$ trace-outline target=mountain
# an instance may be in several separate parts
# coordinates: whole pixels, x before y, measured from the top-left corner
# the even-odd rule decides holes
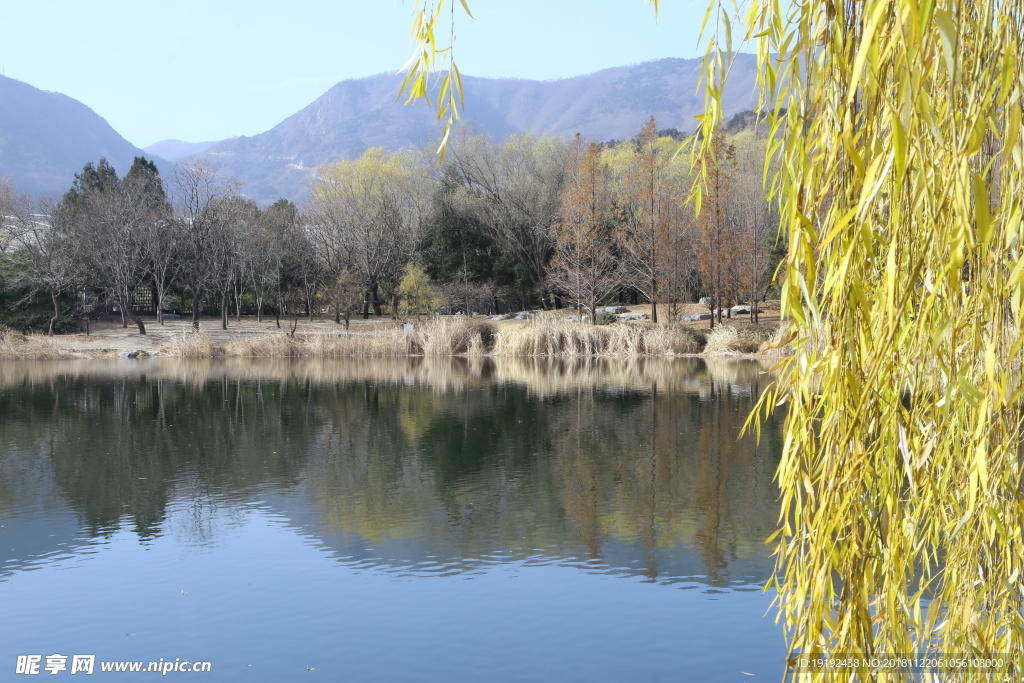
[[[95,162],[105,156],[120,174],[127,173],[135,156],[144,156],[154,161],[163,173],[168,173],[173,166],[168,161],[139,149],[120,136],[105,120],[81,102],[62,94],[41,90],[18,80],[0,76],[0,172],[9,176],[20,191],[36,196],[53,192],[62,193],[70,187],[74,176],[89,161]]]
[[[154,143],[142,149],[146,152],[167,159],[168,161],[175,162],[183,158],[203,152],[219,142],[217,141],[211,141],[192,143],[175,139],[168,139]]]
[[[703,110],[703,94],[697,91],[701,60],[664,59],[636,65],[612,68],[577,77],[546,81],[463,77],[465,96],[465,118],[500,140],[515,132],[552,133],[571,136],[578,132],[588,139],[605,140],[633,137],[650,114],[657,118],[659,129],[670,128],[691,131],[695,128],[694,117]],[[421,102],[409,107],[396,100],[402,76],[384,74],[340,82],[308,106],[262,134],[221,141],[199,154],[245,183],[244,194],[265,204],[282,197],[301,201],[308,177],[316,166],[359,154],[369,147],[393,149],[438,139],[438,126],[434,113]],[[754,55],[740,55],[733,69],[723,99],[726,116],[757,106],[756,67]]]

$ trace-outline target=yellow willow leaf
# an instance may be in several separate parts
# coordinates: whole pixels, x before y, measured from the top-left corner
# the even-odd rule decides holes
[[[883,184],[893,157],[892,154],[877,156],[871,163],[865,175],[860,198],[858,202],[858,214],[862,219],[871,206],[871,202]]]
[[[863,36],[855,59],[846,100],[852,101],[859,86],[861,77],[868,55],[874,47],[873,37],[883,16],[888,8],[888,3],[884,0],[874,0],[874,5],[863,32]],[[870,7],[872,2],[865,2],[865,7]]]
[[[957,378],[957,382],[962,396],[972,407],[977,407],[981,402],[983,398],[983,394],[972,384],[962,378]]]
[[[985,366],[986,372],[989,382],[995,382],[996,378],[996,365],[995,342],[993,341],[987,345],[985,352]]]
[[[986,131],[986,121],[984,116],[979,115],[976,119],[968,140],[967,148],[965,152],[967,156],[974,156],[981,149],[984,142]]]
[[[886,264],[885,304],[886,310],[886,315],[892,318],[895,308],[895,286],[897,271],[896,260],[897,244],[897,240],[893,239],[889,247]]]
[[[955,73],[955,57],[957,41],[957,29],[950,12],[943,8],[938,8],[934,14],[934,20],[939,32],[942,49],[947,71],[950,76]]]
[[[721,24],[725,39],[725,51],[727,55],[732,56],[732,33],[731,22],[726,12],[724,6],[721,9]]]
[[[898,118],[893,118],[893,139],[895,170],[895,178],[898,183],[903,180],[906,167],[907,143],[906,133],[903,125]]]
[[[1022,123],[1021,116],[1021,108],[1018,103],[1013,103],[1009,108],[1006,129],[1006,133],[1003,144],[1003,154],[1005,155],[1010,151],[1014,149],[1019,138]]]
[[[993,227],[991,217],[991,211],[989,202],[988,185],[979,174],[973,173],[973,178],[974,194],[975,216],[976,227],[980,243],[986,243],[991,239]]]
[[[971,468],[977,470],[979,484],[982,489],[988,489],[988,463],[987,459],[988,453],[985,443],[979,443],[976,448],[975,457],[975,462]]]

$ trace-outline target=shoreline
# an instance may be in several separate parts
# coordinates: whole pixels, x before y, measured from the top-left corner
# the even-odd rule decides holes
[[[362,358],[469,357],[605,358],[699,358],[776,359],[787,354],[785,349],[765,349],[780,337],[778,317],[767,312],[759,326],[736,317],[710,331],[707,326],[679,322],[654,324],[649,321],[623,321],[597,326],[568,319],[565,310],[536,313],[529,319],[494,320],[481,316],[439,316],[424,320],[413,320],[403,328],[403,321],[386,319],[352,320],[349,330],[330,319],[282,320],[280,329],[275,320],[232,319],[227,330],[221,329],[219,318],[202,320],[199,334],[194,333],[188,320],[175,319],[159,326],[154,319],[146,321],[147,335],[139,335],[137,329],[108,321],[92,324],[92,333],[49,336],[0,331],[0,360],[70,360],[161,357],[186,358],[248,357],[253,358]]]

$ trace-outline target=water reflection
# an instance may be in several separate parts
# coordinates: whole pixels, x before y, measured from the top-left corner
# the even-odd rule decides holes
[[[768,378],[757,363],[646,360],[552,362],[542,359],[452,359],[448,360],[170,362],[0,363],[0,521],[4,526],[0,577],[61,549],[129,529],[144,543],[166,534],[215,547],[225,527],[248,506],[259,504],[303,531],[344,562],[415,574],[470,572],[505,562],[569,564],[597,572],[643,576],[652,581],[722,587],[764,583],[773,565],[761,544],[774,527],[778,509],[772,477],[780,444],[777,424],[768,424],[760,445],[738,435],[743,421]]]

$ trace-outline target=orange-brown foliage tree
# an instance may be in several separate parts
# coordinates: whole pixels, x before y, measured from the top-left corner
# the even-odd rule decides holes
[[[606,166],[602,163],[599,146],[593,142],[585,145],[577,134],[575,149],[567,166],[567,183],[562,193],[557,221],[553,227],[554,254],[549,264],[548,277],[551,287],[576,303],[578,311],[584,307],[589,311],[592,322],[596,323],[596,306],[620,285],[620,269],[614,253],[612,232],[610,222],[610,201]]]
[[[664,251],[678,222],[681,200],[678,183],[674,183],[661,156],[662,150],[657,143],[656,121],[652,115],[642,127],[639,138],[639,149],[635,161],[626,172],[618,201],[619,216],[618,245],[621,252],[625,284],[637,290],[652,303],[652,321],[658,322],[657,302],[664,290],[659,266],[666,264]]]
[[[724,141],[724,135],[716,136],[710,152],[714,158],[708,161],[707,177],[697,220],[697,231],[695,243],[699,271],[703,285],[710,299],[709,307],[712,313],[711,325],[713,329],[716,316],[720,324],[722,308],[728,298],[736,288],[736,262],[738,257],[730,213],[730,208],[735,179],[735,151],[733,146]]]

